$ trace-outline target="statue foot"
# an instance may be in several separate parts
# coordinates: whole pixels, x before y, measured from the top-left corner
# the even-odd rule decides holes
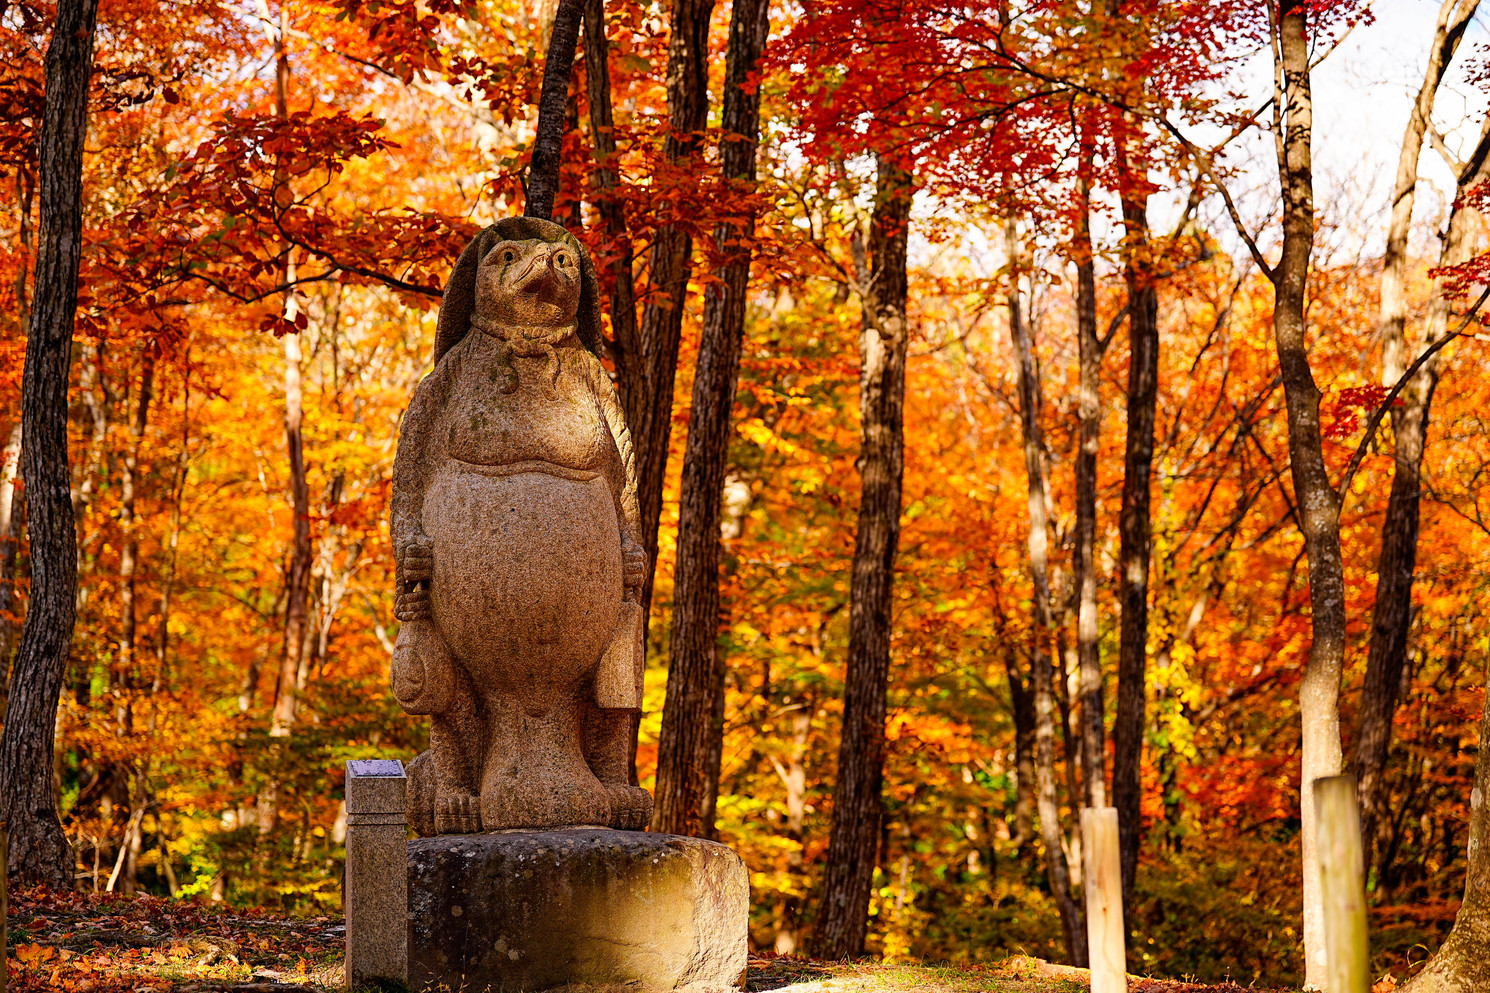
[[[437,834],[454,834],[477,833],[481,831],[480,801],[476,796],[466,793],[451,792],[438,798],[435,805],[434,824]]]
[[[607,784],[606,789],[610,796],[612,811],[608,825],[616,829],[638,831],[645,830],[651,820],[653,812],[653,799],[650,793],[643,789],[624,783],[620,784]]]

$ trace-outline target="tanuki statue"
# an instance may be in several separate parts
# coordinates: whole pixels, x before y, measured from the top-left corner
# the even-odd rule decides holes
[[[647,562],[641,545],[633,452],[616,393],[596,354],[601,338],[597,280],[589,256],[577,239],[552,222],[516,216],[491,225],[463,249],[447,286],[437,325],[433,372],[417,386],[402,425],[394,466],[391,525],[397,568],[396,616],[402,623],[392,661],[392,689],[407,713],[431,715],[430,748],[409,764],[409,821],[422,835],[578,825],[641,829],[651,820],[652,797],[627,781],[631,716],[640,706],[644,647],[639,593]]]

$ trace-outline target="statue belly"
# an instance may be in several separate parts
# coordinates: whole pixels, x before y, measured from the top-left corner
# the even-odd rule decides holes
[[[491,474],[454,463],[440,473],[426,494],[422,513],[425,532],[432,538],[434,571],[430,594],[433,619],[454,654],[469,670],[479,694],[515,694],[537,714],[571,693],[594,671],[616,624],[623,591],[619,524],[612,495],[603,477],[580,480],[533,471],[507,475]]]

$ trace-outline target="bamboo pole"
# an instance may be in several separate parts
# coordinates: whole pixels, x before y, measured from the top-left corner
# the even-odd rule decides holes
[[[1115,807],[1081,809],[1083,875],[1086,903],[1088,943],[1092,993],[1126,993],[1125,931],[1123,917],[1118,815]]]
[[[1368,993],[1371,985],[1361,829],[1355,778],[1348,775],[1318,778],[1312,783],[1316,813],[1317,844],[1327,957],[1326,993]]]

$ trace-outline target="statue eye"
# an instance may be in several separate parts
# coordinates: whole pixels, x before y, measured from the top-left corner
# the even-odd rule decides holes
[[[560,253],[556,256],[555,261],[559,266],[566,267],[570,265],[570,260],[568,254]]]
[[[506,250],[503,254],[503,261],[509,263],[515,260],[516,256],[512,250]]]

